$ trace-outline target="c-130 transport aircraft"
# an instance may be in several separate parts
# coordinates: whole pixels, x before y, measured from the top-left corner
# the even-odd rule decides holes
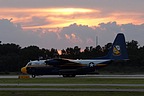
[[[114,61],[121,60],[128,60],[128,56],[126,48],[125,38],[123,33],[118,33],[116,37],[107,55],[103,57],[96,58],[90,59],[78,59],[74,60],[70,59],[57,58],[45,60],[37,60],[28,62],[28,63],[25,67],[21,68],[21,72],[25,74],[29,74],[32,75],[33,78],[38,75],[63,75],[63,77],[75,77],[77,75],[82,75],[89,74],[96,71],[98,69],[108,65]]]

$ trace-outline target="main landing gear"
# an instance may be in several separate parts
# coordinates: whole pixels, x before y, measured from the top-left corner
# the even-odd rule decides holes
[[[66,74],[68,75],[61,75],[64,77],[75,77],[77,75],[71,74],[72,75]],[[36,78],[37,75],[33,74],[31,76],[32,78]]]
[[[33,74],[31,75],[33,79],[34,78],[37,76]]]
[[[63,75],[63,77],[75,77],[77,75],[71,74],[72,75],[66,74],[68,75]]]

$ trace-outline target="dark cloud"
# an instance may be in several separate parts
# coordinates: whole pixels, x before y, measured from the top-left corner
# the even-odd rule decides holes
[[[70,26],[66,27],[65,27],[62,29],[60,34],[61,38],[65,39],[65,41],[67,41],[68,46],[73,46],[78,44],[79,45],[84,48],[84,47],[88,45],[88,46],[92,45],[90,46],[94,45],[95,40],[94,42],[96,35],[96,31],[90,27],[87,26],[89,25],[78,25],[76,23],[72,24]],[[69,38],[66,37],[68,36]],[[92,42],[89,42],[90,41]]]
[[[61,49],[69,47],[80,46],[78,47],[84,48],[87,46],[95,46],[95,39],[97,35],[99,39],[99,44],[103,46],[104,45],[110,42],[113,42],[113,40],[115,37],[117,33],[122,32],[125,34],[127,42],[128,41],[134,40],[138,41],[141,46],[143,46],[144,44],[143,38],[144,36],[144,24],[138,25],[131,24],[127,24],[119,25],[115,22],[102,23],[92,28],[86,25],[79,25],[75,23],[61,29],[60,32],[52,32],[47,29],[41,29],[41,28],[34,31],[30,30],[28,31],[23,30],[20,24],[15,24],[10,20],[4,19],[0,19],[0,41],[2,41],[2,43],[14,43],[18,44],[23,47],[34,45],[38,46],[41,48],[54,48]]]
[[[22,32],[22,30],[21,26],[17,24],[13,24],[11,21],[11,20],[4,19],[0,19],[0,38],[2,41],[13,40],[15,41],[16,38],[20,38],[16,36],[22,35],[21,30]]]
[[[121,27],[124,33],[127,34],[127,40],[131,41],[132,40],[137,40],[142,47],[144,44],[144,37],[143,39],[144,35],[144,24],[139,25],[135,25],[131,23],[129,24],[123,24]]]

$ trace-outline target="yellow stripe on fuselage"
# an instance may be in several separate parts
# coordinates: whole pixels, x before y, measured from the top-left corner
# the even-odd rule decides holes
[[[108,65],[106,64],[96,64],[96,66],[101,67]]]
[[[60,66],[81,66],[82,67],[87,65],[85,64],[74,64],[68,63]]]

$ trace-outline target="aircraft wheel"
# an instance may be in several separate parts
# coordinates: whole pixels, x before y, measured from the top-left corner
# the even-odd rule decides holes
[[[68,75],[63,75],[63,77],[68,77]]]
[[[70,75],[68,76],[70,77],[75,77],[77,75],[72,74]]]
[[[33,74],[32,77],[33,78],[35,78],[37,76]]]
[[[71,77],[75,77],[77,75],[71,75]]]
[[[77,75],[63,75],[63,77],[75,77]]]

